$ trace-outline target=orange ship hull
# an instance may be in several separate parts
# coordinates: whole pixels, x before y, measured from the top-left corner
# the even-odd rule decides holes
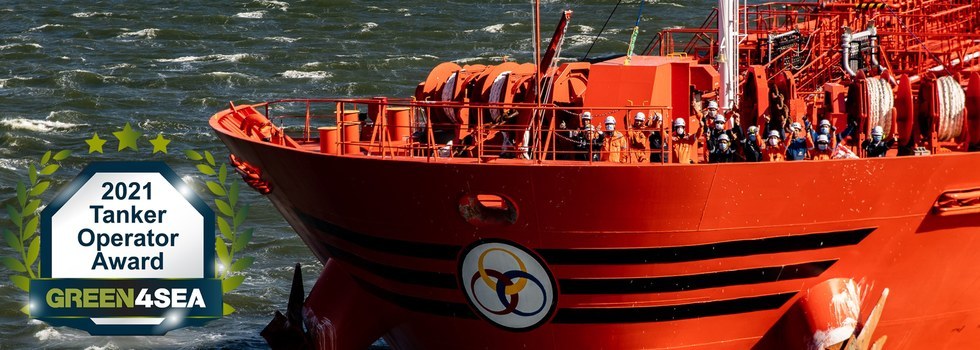
[[[887,336],[890,349],[971,348],[980,343],[980,299],[970,297],[980,286],[980,270],[972,268],[980,243],[976,236],[980,214],[941,215],[933,208],[942,193],[980,188],[980,153],[956,153],[934,156],[798,162],[644,166],[551,162],[546,167],[527,161],[498,161],[489,166],[472,159],[385,159],[306,152],[236,136],[220,125],[217,115],[210,123],[230,151],[262,172],[262,177],[276,187],[268,197],[326,267],[304,306],[306,326],[323,347],[339,349],[363,349],[382,335],[395,349],[507,348],[558,349],[716,348],[806,349],[812,335],[797,309],[814,286],[834,278],[857,280],[862,293],[860,320],[866,319],[885,288],[891,291],[873,337]],[[549,270],[555,283],[554,308],[539,325],[520,332],[488,322],[468,300],[459,268],[465,247],[491,238],[525,248]],[[460,197],[488,193],[508,199],[516,217],[511,225],[472,225],[460,212]]]

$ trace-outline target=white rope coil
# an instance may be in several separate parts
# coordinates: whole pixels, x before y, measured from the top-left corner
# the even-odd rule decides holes
[[[442,90],[441,101],[446,102],[453,101],[453,97],[455,89],[456,80],[458,73],[453,72],[447,80]],[[454,109],[449,107],[444,107],[444,111],[455,124],[456,118]]]
[[[957,80],[950,76],[945,76],[937,79],[936,84],[937,88],[939,125],[938,132],[940,141],[949,141],[959,137],[962,132],[965,119],[965,93]]]
[[[888,81],[880,78],[868,78],[866,80],[868,97],[870,110],[869,111],[869,121],[872,127],[877,126],[881,126],[885,135],[890,135],[892,127],[892,113],[894,105],[894,96],[891,86]]]
[[[503,102],[503,94],[506,87],[506,83],[511,72],[512,71],[506,71],[501,73],[495,78],[491,87],[490,86],[489,102],[494,103],[499,103]],[[489,111],[493,122],[499,122],[503,111],[499,109],[490,109]]]

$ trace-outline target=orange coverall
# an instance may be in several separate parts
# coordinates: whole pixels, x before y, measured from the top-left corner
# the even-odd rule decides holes
[[[632,129],[629,133],[630,162],[635,163],[642,163],[647,162],[650,153],[649,136],[645,131],[638,129]]]
[[[678,137],[674,132],[671,141],[672,139],[673,157],[673,162],[683,164],[697,164],[697,158],[696,154],[697,150],[697,141],[700,136],[702,127],[698,121],[698,128],[692,132],[686,131],[684,137]]]
[[[628,155],[626,152],[628,148],[628,141],[624,135],[618,131],[614,131],[612,135],[605,134],[603,140],[601,159],[603,161],[618,163],[626,162]]]
[[[791,142],[792,138],[788,138],[784,141],[781,140],[776,146],[772,146],[767,143],[769,142],[763,142],[761,138],[757,138],[756,142],[762,151],[762,161],[784,161],[787,159],[785,157],[788,144]]]

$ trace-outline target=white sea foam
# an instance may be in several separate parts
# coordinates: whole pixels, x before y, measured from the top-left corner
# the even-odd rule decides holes
[[[505,27],[509,27],[516,26],[520,25],[520,23],[516,23],[506,24],[500,23],[502,24],[496,24],[484,27],[480,29],[476,30],[465,30],[464,32],[470,33],[478,31],[481,31],[489,33],[499,33],[504,31]]]
[[[280,74],[283,78],[298,79],[309,79],[316,80],[329,78],[333,76],[331,73],[323,71],[304,71],[288,70]]]
[[[266,40],[270,40],[280,42],[291,43],[296,41],[300,39],[298,38],[292,38],[280,36],[275,36],[277,37],[267,37],[263,38]]]
[[[217,61],[238,62],[246,58],[255,58],[260,59],[264,56],[252,54],[238,53],[240,54],[215,54],[204,56],[185,56],[172,59],[157,59],[156,62],[181,63],[192,62]]]
[[[114,15],[110,12],[76,12],[78,13],[74,13],[70,16],[78,18],[86,18],[99,16],[104,17],[108,17]]]
[[[268,8],[278,9],[282,11],[287,11],[290,4],[286,2],[282,1],[261,0],[252,1]]]
[[[23,81],[33,79],[30,77],[19,76],[15,76],[10,78],[0,79],[0,88],[4,88],[7,87],[8,82],[12,80],[18,80]]]
[[[593,32],[594,30],[594,28],[590,26],[584,25],[577,25],[578,31],[583,34],[589,34]]]
[[[266,13],[266,11],[253,11],[251,12],[243,12],[235,14],[234,17],[241,18],[258,19],[263,18]]]
[[[19,47],[31,47],[39,49],[44,47],[42,45],[35,43],[12,43],[14,44],[10,44],[0,45],[0,50],[4,50]]]
[[[59,24],[45,24],[40,26],[29,29],[29,31],[35,31],[42,30],[48,28],[52,28],[63,27],[63,25]]]
[[[377,27],[378,25],[377,23],[371,22],[366,22],[361,25],[361,32],[368,32]]]
[[[58,121],[17,118],[0,120],[0,124],[16,130],[25,130],[37,132],[49,132],[68,129],[83,126],[83,124],[76,124]]]
[[[484,57],[465,57],[467,58],[462,58],[454,60],[452,61],[459,64],[465,63],[476,62],[474,61],[488,60],[488,58]]]
[[[38,340],[42,341],[55,340],[59,340],[63,338],[63,336],[60,332],[53,328],[49,327],[41,330],[35,333],[34,335]]]
[[[116,350],[120,348],[114,344],[110,342],[103,346],[92,345],[85,348],[85,350]]]
[[[323,63],[316,61],[312,62],[309,62],[302,65],[303,68],[308,68],[317,67],[321,65]]]
[[[149,28],[143,29],[138,31],[126,32],[116,36],[122,38],[127,37],[138,37],[147,39],[151,39],[155,38],[159,30],[155,28]]]
[[[389,58],[384,59],[385,62],[406,60],[419,61],[425,59],[438,59],[437,56],[426,54],[416,56],[389,56]]]

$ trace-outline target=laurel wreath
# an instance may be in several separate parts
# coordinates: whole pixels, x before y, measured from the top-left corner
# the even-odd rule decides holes
[[[71,150],[63,150],[56,153],[48,151],[42,156],[37,166],[31,161],[28,166],[28,184],[18,180],[16,191],[16,205],[7,204],[6,209],[10,220],[16,228],[15,232],[7,228],[2,229],[3,238],[14,251],[19,254],[19,258],[5,257],[0,257],[0,261],[9,269],[15,272],[9,276],[13,285],[25,291],[29,291],[30,280],[40,276],[41,267],[38,259],[40,251],[40,237],[37,232],[39,224],[39,210],[41,203],[41,195],[51,187],[51,177],[60,169],[60,165],[51,161],[59,162],[65,159],[71,154]],[[26,304],[21,310],[25,315],[30,313]]]
[[[214,179],[205,181],[206,186],[211,194],[215,196],[214,205],[218,209],[216,219],[220,235],[216,236],[215,246],[219,262],[218,276],[222,281],[222,293],[227,293],[239,287],[244,280],[245,276],[239,273],[245,270],[254,263],[254,257],[248,256],[243,256],[236,259],[236,254],[246,248],[252,237],[254,229],[250,228],[240,232],[241,227],[247,217],[249,209],[248,205],[239,205],[239,181],[228,181],[227,177],[228,173],[227,164],[222,164],[219,169],[215,170],[216,163],[212,154],[206,150],[202,154],[193,150],[188,150],[184,152],[189,159],[199,162],[196,166],[199,172]],[[224,316],[232,313],[236,310],[230,305],[224,302],[223,307]]]
[[[40,159],[36,166],[34,161],[28,163],[28,182],[18,181],[16,191],[16,200],[14,204],[7,204],[6,208],[9,218],[15,229],[2,228],[3,239],[17,256],[11,257],[0,257],[0,262],[13,272],[9,277],[13,285],[25,292],[29,292],[30,280],[40,278],[40,236],[38,232],[40,217],[41,196],[51,187],[52,177],[61,167],[60,162],[71,156],[72,150],[63,150],[56,152],[48,150]],[[245,250],[252,238],[253,228],[242,230],[250,207],[239,202],[239,181],[229,180],[227,165],[223,164],[216,170],[216,163],[212,154],[206,150],[202,153],[188,149],[185,154],[188,159],[197,162],[196,167],[201,174],[210,177],[204,183],[214,198],[214,206],[217,210],[215,216],[220,235],[216,236],[215,248],[219,263],[215,278],[221,279],[222,293],[226,294],[238,288],[246,278],[242,273],[254,263],[254,257],[239,254]],[[223,303],[223,315],[228,315],[236,311],[229,303]],[[29,315],[29,306],[25,305],[19,310],[23,313]]]

